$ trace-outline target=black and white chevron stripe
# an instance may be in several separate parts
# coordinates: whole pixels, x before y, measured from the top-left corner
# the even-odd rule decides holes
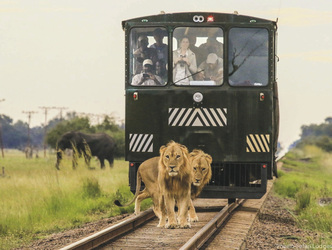
[[[130,134],[129,137],[129,151],[134,152],[153,152],[153,134]]]
[[[227,126],[227,108],[169,108],[168,115],[169,113],[168,122],[168,126],[195,126],[202,127],[207,126],[220,127]]]
[[[268,134],[250,134],[246,136],[246,152],[270,152],[270,135]]]

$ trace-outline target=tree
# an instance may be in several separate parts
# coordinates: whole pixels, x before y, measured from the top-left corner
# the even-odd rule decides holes
[[[305,145],[315,145],[319,147],[328,152],[332,152],[332,117],[328,117],[325,119],[325,123],[319,124],[303,125],[301,128],[302,132],[300,141],[297,143],[297,147],[302,147]]]
[[[64,120],[58,123],[57,124],[56,126],[49,130],[46,136],[46,140],[47,144],[51,146],[52,148],[56,148],[56,143],[59,138],[65,133],[71,131],[80,131],[90,133],[94,132],[92,128],[91,130],[89,119],[85,117],[86,118],[84,118],[75,117],[70,120]]]
[[[332,124],[332,117],[327,117],[325,120],[326,123],[331,124]]]
[[[0,115],[0,121],[2,125],[2,129],[3,145],[6,148],[16,148],[23,149],[26,145],[28,139],[27,132],[27,124],[26,124],[21,121],[19,121],[14,124],[13,123],[13,119],[5,115]]]

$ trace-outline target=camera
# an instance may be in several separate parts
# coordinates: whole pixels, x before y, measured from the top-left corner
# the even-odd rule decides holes
[[[179,60],[180,66],[183,67],[184,67],[185,63],[183,60]],[[187,56],[185,55],[180,55],[181,59],[185,58]]]
[[[149,74],[145,73],[143,73],[143,77],[145,78],[149,78],[151,76]]]

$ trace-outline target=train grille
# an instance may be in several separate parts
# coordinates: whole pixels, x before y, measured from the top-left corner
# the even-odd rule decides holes
[[[262,171],[262,165],[264,164],[258,163],[213,163],[211,167],[212,167],[212,177],[210,183],[207,185],[212,186],[235,187],[261,187]]]

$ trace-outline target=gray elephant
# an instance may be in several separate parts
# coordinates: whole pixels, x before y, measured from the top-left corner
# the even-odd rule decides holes
[[[56,167],[59,171],[59,166],[62,158],[62,154],[65,149],[73,149],[73,168],[75,169],[77,165],[77,156],[79,157],[83,156],[87,165],[91,164],[90,163],[91,156],[95,156],[100,160],[101,168],[105,168],[105,160],[108,160],[110,167],[113,167],[114,157],[114,153],[116,145],[113,139],[108,135],[104,133],[92,134],[87,134],[80,132],[72,131],[64,134],[61,137],[57,142],[56,151],[57,149],[57,158]]]

